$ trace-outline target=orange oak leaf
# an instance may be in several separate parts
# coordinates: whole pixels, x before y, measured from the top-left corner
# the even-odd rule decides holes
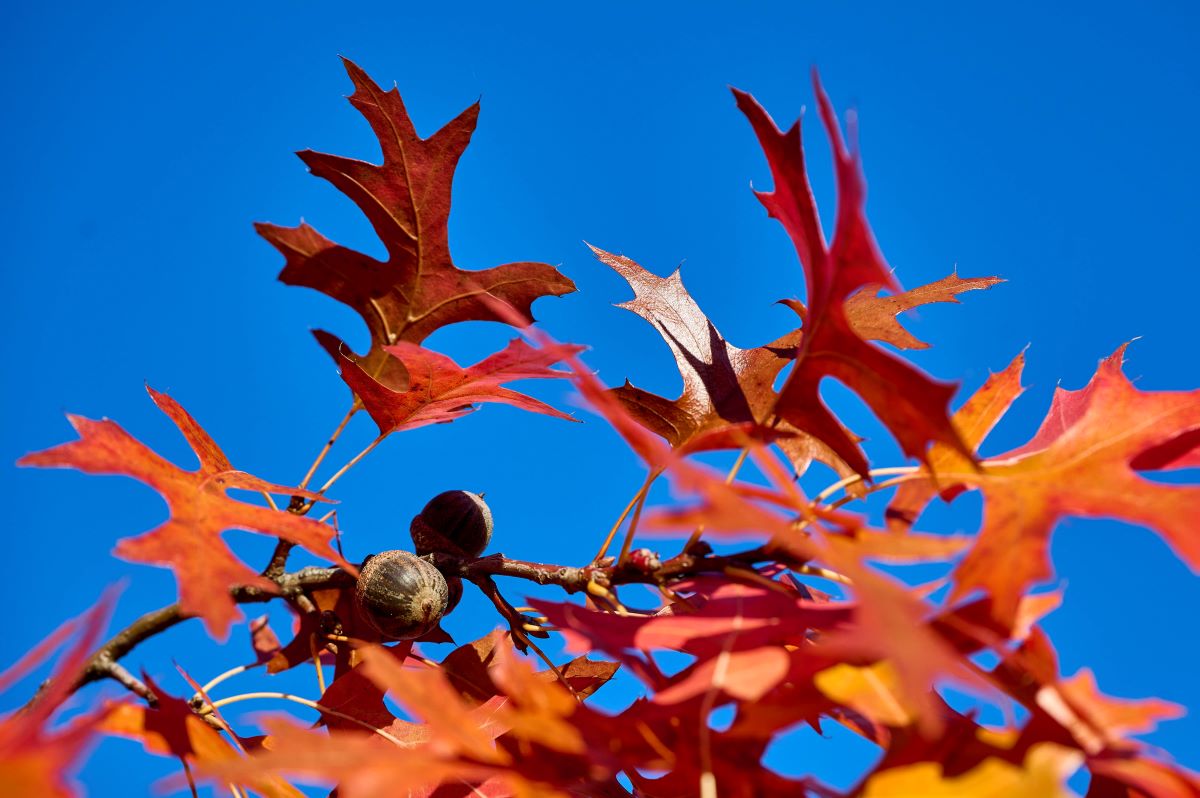
[[[371,346],[362,367],[390,388],[404,388],[403,363],[388,357],[382,347],[399,342],[419,343],[439,327],[466,320],[500,320],[483,298],[489,294],[509,304],[518,313],[528,319],[532,302],[539,297],[561,295],[575,291],[574,283],[548,264],[529,262],[510,263],[481,271],[464,271],[455,266],[450,255],[447,229],[455,168],[475,129],[479,104],[474,104],[428,139],[420,139],[396,89],[384,92],[358,67],[346,59],[345,66],[355,88],[349,102],[366,118],[379,140],[384,160],[381,165],[306,150],[298,154],[314,175],[329,181],[357,204],[370,221],[389,255],[383,262],[328,240],[306,223],[290,229],[266,223],[256,225],[258,232],[287,258],[279,278],[286,284],[313,288],[353,308],[362,316],[371,334]]]
[[[851,295],[845,302],[845,313],[850,326],[857,335],[865,340],[883,341],[901,349],[927,349],[929,344],[919,340],[899,323],[899,314],[927,304],[942,303],[960,304],[957,295],[967,291],[987,289],[1005,280],[996,277],[960,278],[955,272],[945,278],[898,294],[882,294],[886,287],[878,284],[866,286]],[[809,313],[805,304],[793,298],[779,301],[793,310],[804,320]]]
[[[1132,735],[1144,734],[1154,730],[1159,721],[1177,719],[1185,714],[1184,707],[1158,699],[1124,699],[1108,696],[1099,691],[1094,675],[1090,669],[1084,668],[1071,677],[1058,681],[1057,691],[1077,712],[1086,715],[1092,727],[1100,731],[1106,744],[1112,744]]]
[[[1181,439],[1200,442],[1194,435],[1200,427],[1200,392],[1141,392],[1122,373],[1124,345],[1102,362],[1086,388],[1072,393],[1061,392],[1032,443],[983,463],[981,471],[956,475],[966,485],[982,489],[985,498],[983,524],[975,544],[955,570],[951,601],[980,588],[992,597],[997,618],[1011,618],[1023,593],[1030,585],[1053,576],[1048,557],[1049,538],[1058,519],[1069,516],[1117,518],[1146,526],[1158,532],[1193,570],[1200,569],[1200,539],[1195,532],[1195,519],[1200,517],[1200,487],[1157,484],[1137,475],[1138,466],[1161,465],[1161,461],[1138,462],[1140,458],[1173,446]]]
[[[1020,353],[1004,370],[989,377],[976,393],[972,395],[954,415],[952,420],[961,438],[966,445],[976,450],[1022,392],[1021,377],[1025,362],[1024,353]],[[950,500],[961,491],[960,483],[951,484],[941,477],[942,473],[970,471],[971,464],[955,449],[934,443],[929,452],[926,474],[931,470],[937,486],[929,479],[916,479],[902,483],[886,509],[887,525],[894,530],[902,530],[910,528],[940,489],[944,498]]]
[[[446,779],[485,779],[493,773],[493,767],[448,760],[435,756],[426,745],[410,745],[407,740],[357,732],[334,732],[304,727],[277,717],[267,717],[260,722],[272,741],[270,747],[257,750],[246,757],[199,762],[198,774],[208,779],[225,782],[250,783],[252,779],[274,777],[330,786],[337,785],[338,798],[386,798],[397,795],[428,795],[422,789]]]
[[[634,289],[635,299],[617,305],[638,314],[656,328],[672,352],[684,384],[683,393],[674,401],[635,387],[629,382],[611,391],[639,423],[667,440],[681,454],[711,448],[741,448],[747,439],[767,433],[788,456],[796,472],[803,473],[814,458],[829,465],[843,478],[851,472],[844,462],[820,441],[784,422],[771,431],[763,425],[769,420],[777,398],[773,385],[781,370],[794,358],[800,335],[797,330],[768,345],[744,350],[727,342],[684,287],[678,269],[665,279],[651,273],[631,259],[589,246],[598,259],[616,271]]]
[[[866,286],[849,297],[845,303],[845,313],[852,329],[863,339],[882,341],[902,349],[927,349],[930,345],[915,337],[899,323],[898,315],[920,306],[936,303],[959,303],[957,295],[968,291],[986,289],[1004,281],[998,277],[960,278],[955,272],[939,280],[898,294],[881,295],[885,287],[880,285]]]
[[[85,712],[58,728],[51,728],[53,717],[71,695],[89,657],[98,644],[112,610],[114,595],[110,589],[86,614],[66,623],[0,674],[0,692],[5,691],[72,638],[74,642],[59,656],[51,679],[28,705],[0,719],[0,782],[6,795],[15,798],[68,798],[79,794],[70,781],[94,739],[97,728],[109,710],[102,709]]]
[[[506,382],[521,379],[566,378],[569,374],[549,368],[553,364],[582,351],[583,347],[569,345],[535,348],[516,338],[502,350],[467,368],[460,367],[448,357],[415,344],[403,342],[383,347],[388,356],[402,363],[409,376],[408,389],[397,392],[371,376],[358,358],[348,353],[341,341],[329,333],[319,330],[313,333],[337,363],[344,381],[359,398],[383,435],[436,423],[447,423],[472,412],[478,403],[497,403],[572,421],[576,420],[539,400],[501,386]]]
[[[821,116],[834,150],[839,199],[833,240],[827,246],[806,172],[799,121],[784,134],[752,96],[734,89],[738,106],[749,120],[765,153],[775,183],[772,192],[755,192],[771,217],[780,221],[793,242],[806,274],[808,311],[795,367],[781,390],[775,413],[824,442],[857,472],[866,476],[869,466],[857,443],[848,435],[818,395],[822,378],[833,376],[857,393],[895,436],[905,454],[923,459],[930,442],[940,442],[970,457],[949,420],[948,405],[956,386],[937,382],[908,363],[861,339],[847,317],[846,300],[863,286],[875,285],[898,291],[865,219],[865,188],[858,155],[845,147],[830,101],[814,75],[814,84]]]
[[[354,569],[328,545],[334,531],[325,524],[290,513],[238,501],[225,494],[230,488],[320,498],[315,494],[271,483],[234,469],[217,444],[173,398],[146,387],[154,403],[177,425],[200,462],[197,471],[185,471],[159,456],[109,419],[93,420],[73,415],[67,417],[81,439],[21,457],[19,466],[69,467],[93,474],[126,475],[144,482],[164,496],[170,511],[170,520],[140,536],[119,541],[113,553],[129,561],[157,564],[173,569],[178,585],[181,610],[188,615],[202,617],[211,635],[225,640],[230,625],[241,616],[229,592],[235,586],[248,585],[273,593],[277,587],[237,558],[220,537],[224,530],[239,529],[274,536],[302,546],[311,552],[352,570]]]

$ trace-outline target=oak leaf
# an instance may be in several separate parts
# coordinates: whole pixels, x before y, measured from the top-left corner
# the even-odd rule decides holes
[[[1158,699],[1124,699],[1108,696],[1099,691],[1094,675],[1090,669],[1084,668],[1069,678],[1058,680],[1057,691],[1064,700],[1078,712],[1086,716],[1091,727],[1099,731],[1105,745],[1114,745],[1133,735],[1148,733],[1155,729],[1159,721],[1182,718],[1185,712],[1183,707]]]
[[[900,531],[910,528],[940,489],[943,498],[949,500],[961,492],[961,483],[950,483],[943,475],[947,473],[964,472],[971,469],[971,463],[956,449],[935,443],[930,449],[927,464],[921,470],[932,477],[928,480],[912,479],[901,484],[885,511],[889,528]],[[990,375],[983,385],[953,414],[952,421],[964,443],[976,451],[1022,392],[1021,377],[1025,362],[1024,353],[1020,353],[1002,372]]]
[[[332,334],[319,330],[313,333],[338,365],[343,379],[359,399],[383,435],[437,423],[446,423],[473,412],[476,404],[487,403],[507,404],[528,411],[573,421],[572,417],[536,399],[504,387],[503,383],[521,379],[566,378],[569,374],[550,368],[553,364],[582,351],[583,347],[569,345],[535,348],[515,338],[502,350],[465,369],[446,356],[415,344],[403,342],[384,347],[388,356],[403,364],[409,378],[406,390],[396,391],[372,377],[362,365],[362,361],[346,351],[344,344]]]
[[[899,293],[886,295],[881,293],[886,287],[879,285],[868,285],[850,296],[845,303],[845,313],[853,331],[865,340],[874,340],[888,343],[900,349],[927,349],[930,345],[915,337],[899,323],[898,315],[918,307],[935,303],[959,304],[957,295],[969,291],[985,289],[1004,281],[998,277],[960,278],[955,272],[940,280]]]
[[[1088,798],[1195,798],[1200,795],[1200,775],[1185,769],[1138,755],[1089,759],[1088,768],[1093,777],[1089,786]]]
[[[975,544],[955,570],[951,601],[980,588],[992,597],[997,618],[1011,618],[1021,596],[1029,586],[1053,575],[1048,558],[1049,539],[1057,520],[1069,516],[1117,518],[1149,527],[1157,531],[1193,570],[1200,569],[1200,538],[1195,533],[1195,519],[1200,517],[1200,487],[1157,484],[1138,475],[1137,470],[1174,466],[1180,456],[1190,456],[1190,449],[1163,460],[1158,454],[1184,443],[1200,446],[1200,392],[1144,392],[1137,390],[1122,372],[1123,346],[1101,363],[1089,384],[1078,392],[1060,392],[1045,422],[1029,444],[984,462],[980,471],[958,475],[962,482],[984,493],[984,521]]]
[[[725,340],[683,285],[678,269],[667,278],[660,278],[631,259],[589,246],[598,259],[622,276],[635,292],[635,299],[617,305],[639,315],[656,328],[672,352],[684,384],[682,395],[672,400],[633,386],[629,381],[611,391],[639,423],[667,440],[675,450],[683,453],[720,448],[740,448],[751,438],[773,440],[789,457],[797,473],[803,473],[814,458],[829,465],[843,477],[851,473],[845,463],[824,444],[786,422],[766,428],[777,398],[773,385],[781,370],[794,358],[800,335],[798,330],[764,346],[743,350]]]
[[[775,183],[772,192],[755,192],[770,215],[781,222],[794,245],[806,275],[808,310],[795,366],[782,389],[775,410],[780,417],[824,442],[859,474],[866,475],[869,466],[857,443],[844,430],[819,396],[819,385],[824,376],[836,377],[862,398],[896,438],[905,454],[923,459],[928,444],[939,441],[970,457],[950,422],[947,407],[956,386],[936,381],[906,362],[863,340],[854,330],[847,316],[846,300],[862,287],[877,285],[897,292],[897,285],[878,250],[864,214],[865,188],[857,153],[847,150],[830,103],[814,74],[814,84],[821,116],[834,150],[838,205],[833,241],[827,246],[806,172],[799,121],[784,134],[751,95],[734,90],[739,109],[747,116],[765,153]]]
[[[86,614],[66,623],[0,674],[0,692],[4,692],[73,638],[73,643],[58,657],[51,679],[26,706],[0,718],[0,784],[4,784],[5,794],[20,798],[69,798],[78,794],[70,780],[94,740],[97,728],[111,709],[88,710],[56,728],[51,725],[55,715],[72,694],[88,660],[99,641],[111,613],[114,597],[110,590]]]
[[[492,769],[486,766],[447,761],[431,755],[425,746],[398,745],[378,735],[321,730],[303,727],[279,718],[264,718],[261,722],[271,741],[271,746],[253,752],[250,756],[222,761],[200,762],[199,774],[213,780],[247,783],[251,778],[286,777],[305,782],[336,786],[339,798],[390,798],[398,794],[423,794],[418,791],[443,780],[456,778],[483,779],[491,775]]]
[[[675,612],[668,609],[651,616],[620,616],[571,604],[532,599],[530,603],[562,631],[569,651],[603,650],[622,659],[641,651],[652,649],[679,651],[707,659],[718,656],[722,651],[754,649],[770,645],[794,644],[805,639],[810,629],[833,629],[848,623],[853,617],[854,607],[843,604],[824,604],[789,595],[783,582],[775,589],[712,578],[695,578],[673,586],[673,591],[689,597],[698,592],[703,603],[689,611]]]
[[[354,570],[329,544],[334,531],[326,525],[301,516],[239,501],[225,495],[230,488],[320,499],[316,494],[271,483],[234,469],[216,443],[173,398],[146,387],[153,401],[177,426],[200,461],[197,471],[185,471],[159,456],[111,420],[93,420],[73,415],[67,417],[81,439],[21,457],[19,466],[68,467],[94,474],[126,475],[144,482],[164,496],[170,511],[170,520],[142,536],[120,540],[113,552],[122,559],[171,567],[178,583],[180,608],[185,614],[202,617],[211,635],[224,640],[232,623],[241,616],[229,592],[233,587],[245,585],[276,593],[277,586],[238,559],[220,537],[224,530],[240,529],[277,537],[299,545],[315,554]]]
[[[885,770],[870,777],[862,790],[862,798],[987,798],[1007,798],[1020,795],[1024,798],[1070,798],[1073,794],[1065,787],[1065,780],[1080,766],[1081,758],[1076,752],[1050,743],[1044,743],[1031,748],[1025,762],[1020,766],[995,758],[988,759],[967,773],[952,777],[944,775],[942,764],[928,762]]]
[[[464,699],[482,704],[503,692],[493,679],[490,671],[496,663],[498,647],[512,646],[507,635],[493,633],[471,643],[458,647],[440,662],[441,671]],[[588,697],[610,680],[619,667],[616,663],[603,660],[592,660],[584,655],[557,666],[558,671],[576,696],[583,698]],[[538,671],[538,677],[548,681],[555,681],[558,677],[553,670]]]
[[[378,138],[384,159],[381,165],[306,150],[298,154],[314,175],[327,180],[352,199],[368,218],[389,255],[385,262],[331,242],[306,223],[294,228],[259,223],[256,230],[287,258],[279,279],[287,284],[317,289],[361,314],[371,334],[371,346],[361,363],[368,373],[395,390],[406,385],[402,362],[387,357],[382,347],[399,342],[419,343],[443,325],[470,320],[500,320],[483,298],[486,294],[501,299],[528,320],[532,302],[540,296],[556,296],[575,291],[575,285],[549,264],[529,262],[510,263],[481,271],[464,271],[452,263],[447,230],[454,170],[474,131],[478,114],[477,102],[426,140],[419,137],[396,88],[384,93],[357,65],[345,59],[345,66],[355,88],[349,102],[366,118]]]
[[[160,687],[147,679],[157,698],[155,706],[124,704],[113,706],[101,726],[105,734],[139,740],[148,752],[160,755],[177,757],[189,768],[217,766],[243,759],[238,750],[195,713],[188,702],[168,694]],[[243,783],[265,798],[303,798],[303,794],[277,775],[268,773],[245,774]]]

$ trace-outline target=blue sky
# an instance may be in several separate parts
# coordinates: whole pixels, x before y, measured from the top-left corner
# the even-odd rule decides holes
[[[1196,8],[1188,3],[959,4],[829,3],[461,4],[445,11],[396,3],[214,3],[24,5],[7,9],[0,35],[0,88],[7,107],[0,142],[7,157],[0,202],[3,357],[9,371],[1,397],[0,462],[9,496],[6,598],[21,622],[4,640],[3,662],[92,602],[109,582],[127,580],[116,623],[173,599],[169,573],[112,559],[113,542],[159,523],[164,507],[151,491],[129,480],[13,469],[17,456],[70,438],[62,411],[110,417],[175,461],[190,464],[184,443],[144,395],[144,382],[174,395],[210,431],[238,467],[278,482],[296,482],[345,407],[345,388],[306,330],[326,327],[361,348],[366,333],[352,313],[321,295],[275,282],[280,257],[253,234],[252,221],[310,222],[332,239],[379,254],[369,226],[350,202],[308,174],[291,152],[305,147],[373,160],[378,150],[366,125],[342,98],[351,89],[336,56],[352,57],[386,87],[395,80],[425,135],[482,96],[480,128],[458,171],[450,230],[454,259],[466,269],[523,259],[557,263],[582,289],[566,299],[540,301],[534,311],[555,337],[592,346],[587,359],[610,384],[630,376],[639,386],[673,395],[680,385],[668,351],[648,324],[615,307],[629,290],[588,253],[581,240],[628,255],[662,275],[682,262],[684,282],[729,340],[746,347],[773,339],[793,320],[774,300],[803,293],[803,277],[782,231],[764,215],[748,186],[769,184],[765,163],[726,86],[752,91],[782,124],[813,103],[807,70],[816,64],[837,107],[857,109],[869,187],[869,214],[885,255],[908,288],[949,274],[1001,276],[1010,281],[957,307],[927,308],[909,326],[935,347],[913,358],[931,373],[973,389],[1028,344],[1027,392],[984,450],[996,453],[1026,440],[1044,413],[1054,386],[1081,387],[1100,358],[1133,337],[1127,372],[1146,390],[1200,386],[1200,367],[1188,334],[1195,311],[1200,65]],[[583,563],[642,478],[634,459],[609,430],[489,407],[457,423],[397,436],[337,487],[349,555],[405,545],[407,521],[431,495],[452,486],[486,491],[499,521],[495,547],[512,556]],[[1047,622],[1068,673],[1091,664],[1104,691],[1123,696],[1156,695],[1197,707],[1194,579],[1155,535],[1106,521],[1068,521],[1052,547],[1067,601]],[[190,624],[139,650],[131,663],[171,682],[172,658],[202,679],[245,659],[240,632],[222,649]],[[84,774],[93,795],[138,791],[174,767],[120,742],[106,742]],[[427,343],[467,364],[501,345],[508,335],[496,325],[468,324],[437,332]],[[880,465],[899,464],[899,454],[864,408],[836,386],[829,390]],[[1186,718],[1147,738],[1200,768],[1200,725]],[[830,743],[810,738],[787,752],[840,779],[862,751],[829,759]],[[806,126],[817,198],[833,213],[828,156],[813,117]],[[494,621],[471,599],[451,627],[462,641],[484,634]],[[971,529],[979,504],[931,515],[945,529]],[[227,536],[252,563],[265,558],[269,543],[238,532]],[[362,418],[336,461],[372,436]],[[543,384],[530,390],[561,405],[565,391]]]

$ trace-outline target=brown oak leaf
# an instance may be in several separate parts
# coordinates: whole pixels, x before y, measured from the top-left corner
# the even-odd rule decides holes
[[[937,303],[960,304],[957,295],[969,291],[986,289],[1005,281],[997,277],[961,278],[955,273],[934,282],[895,294],[882,294],[886,286],[876,284],[865,286],[850,296],[845,303],[846,316],[853,331],[863,339],[886,342],[900,349],[926,349],[931,345],[918,339],[899,323],[899,314],[921,306]],[[807,308],[798,300],[781,301],[804,319],[807,315]]]
[[[813,459],[828,464],[843,477],[851,473],[847,465],[823,443],[786,422],[773,429],[765,428],[778,398],[773,386],[781,370],[794,358],[801,334],[797,330],[768,345],[744,350],[727,342],[684,287],[678,270],[662,279],[631,259],[590,246],[597,258],[618,273],[634,289],[635,299],[617,305],[638,314],[656,328],[672,352],[684,384],[682,395],[672,400],[635,387],[629,382],[611,391],[639,423],[667,440],[675,450],[684,453],[719,448],[741,448],[751,438],[771,438],[789,457],[797,473],[803,473]]]
[[[200,461],[198,470],[188,472],[162,458],[109,419],[96,420],[67,415],[81,439],[22,457],[17,464],[27,466],[76,468],[87,473],[129,476],[146,483],[160,493],[169,505],[170,519],[150,532],[119,541],[113,553],[124,559],[170,567],[179,586],[179,603],[184,614],[202,617],[212,636],[224,640],[231,624],[241,616],[230,594],[231,588],[247,584],[273,593],[277,586],[238,559],[220,537],[224,530],[240,529],[277,537],[299,545],[315,554],[354,570],[329,544],[334,532],[329,526],[301,516],[239,501],[225,494],[231,489],[321,498],[315,494],[271,483],[234,469],[213,440],[173,398],[147,387],[152,400],[177,426]]]
[[[402,363],[385,355],[382,347],[399,342],[419,343],[441,326],[468,320],[500,320],[483,298],[486,294],[500,299],[528,319],[532,302],[539,297],[561,295],[575,291],[574,283],[548,264],[531,262],[511,263],[480,271],[460,270],[451,260],[447,229],[454,171],[474,131],[479,108],[476,103],[425,140],[418,135],[396,88],[384,93],[359,67],[346,59],[345,66],[355,88],[349,102],[366,118],[379,140],[383,156],[382,165],[305,150],[299,154],[314,175],[327,180],[353,200],[367,216],[388,253],[386,262],[334,243],[305,223],[293,228],[261,223],[255,229],[284,255],[287,263],[278,278],[286,284],[313,288],[353,308],[362,316],[371,334],[371,348],[362,360],[365,370],[393,389],[402,389],[406,383]]]

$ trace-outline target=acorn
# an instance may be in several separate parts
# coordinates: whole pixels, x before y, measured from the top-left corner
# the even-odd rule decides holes
[[[361,615],[385,638],[405,640],[420,637],[435,627],[448,609],[449,591],[446,579],[429,561],[404,550],[391,550],[374,555],[365,562],[361,568],[355,591],[355,603]]]
[[[493,528],[492,514],[482,495],[463,490],[450,490],[435,496],[411,522],[410,531],[418,555],[439,552],[472,558],[480,556],[489,544]]]

